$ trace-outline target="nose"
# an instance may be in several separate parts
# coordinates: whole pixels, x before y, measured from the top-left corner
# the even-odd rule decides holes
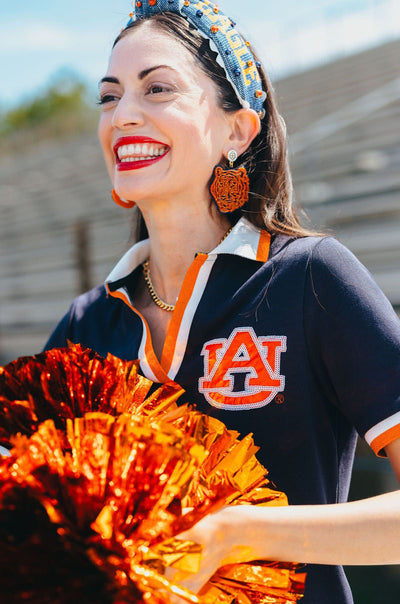
[[[112,118],[112,126],[122,130],[133,126],[134,125],[139,125],[143,123],[144,119],[143,113],[136,98],[125,93],[120,99],[114,110]]]

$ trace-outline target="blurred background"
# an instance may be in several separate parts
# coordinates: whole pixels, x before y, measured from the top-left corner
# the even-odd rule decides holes
[[[109,183],[96,137],[98,80],[104,75],[112,42],[127,20],[131,7],[129,0],[71,0],[67,3],[42,0],[21,4],[0,0],[0,276],[0,364],[41,350],[49,334],[76,295],[101,282],[130,244],[130,226],[124,211],[111,202]],[[276,4],[265,0],[226,0],[222,4],[256,46],[275,85],[281,109],[288,128],[296,198],[313,224],[335,234],[368,267],[400,315],[400,2],[394,0],[284,0]],[[357,604],[381,603],[392,604],[399,602],[400,574],[399,567],[346,568]],[[397,488],[387,461],[375,458],[365,444],[359,444],[350,499],[357,499]]]

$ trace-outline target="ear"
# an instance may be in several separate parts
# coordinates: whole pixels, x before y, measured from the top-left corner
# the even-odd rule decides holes
[[[261,127],[261,123],[258,114],[252,109],[242,108],[235,112],[229,114],[230,124],[230,132],[227,145],[226,155],[231,148],[236,150],[239,156],[247,150],[255,138],[259,134]]]

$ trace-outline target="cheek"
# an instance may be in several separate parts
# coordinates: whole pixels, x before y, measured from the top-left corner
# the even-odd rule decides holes
[[[222,156],[226,131],[226,127],[225,123],[216,112],[216,108],[205,105],[201,111],[192,110],[193,118],[190,123],[187,134],[189,140],[188,144],[194,151],[199,161],[204,165],[205,169],[208,164],[212,169],[215,164],[219,163]]]
[[[163,118],[165,130],[169,132],[172,139],[181,140],[189,146],[198,145],[208,145],[213,135],[214,125],[213,116],[209,107],[195,104],[191,102],[178,105],[172,106],[164,113]]]
[[[113,159],[113,155],[111,145],[111,130],[109,126],[110,119],[106,115],[102,115],[99,121],[97,133],[98,133],[98,137],[106,162],[108,162]]]
[[[115,161],[114,154],[111,148],[111,136],[110,129],[107,122],[106,115],[101,115],[99,122],[97,131],[100,144],[102,149],[106,167],[111,181],[113,181],[114,173]]]
[[[193,110],[194,117],[191,120],[186,122],[186,127],[182,129],[180,135],[182,143],[181,150],[178,160],[179,170],[185,175],[187,179],[208,185],[208,183],[212,175],[214,167],[221,162],[222,152],[223,137],[220,124],[216,124],[209,116],[199,115]]]
[[[179,137],[182,157],[182,161],[193,163],[195,160],[203,165],[205,160],[210,159],[210,153],[212,156],[213,140],[219,136],[205,125],[207,124],[198,116],[176,125],[177,131]]]
[[[108,113],[101,113],[98,124],[98,137],[102,146],[102,147],[106,146],[108,141],[110,140],[111,134],[111,115]]]

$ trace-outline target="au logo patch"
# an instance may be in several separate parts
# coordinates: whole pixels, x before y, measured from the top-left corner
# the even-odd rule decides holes
[[[199,381],[199,391],[203,393],[208,402],[215,407],[230,410],[243,410],[262,407],[266,405],[275,397],[277,393],[283,391],[285,386],[285,377],[280,374],[281,353],[286,351],[286,336],[269,336],[257,337],[252,327],[235,328],[229,339],[218,339],[207,342],[204,346],[201,353],[204,358],[204,376]]]

